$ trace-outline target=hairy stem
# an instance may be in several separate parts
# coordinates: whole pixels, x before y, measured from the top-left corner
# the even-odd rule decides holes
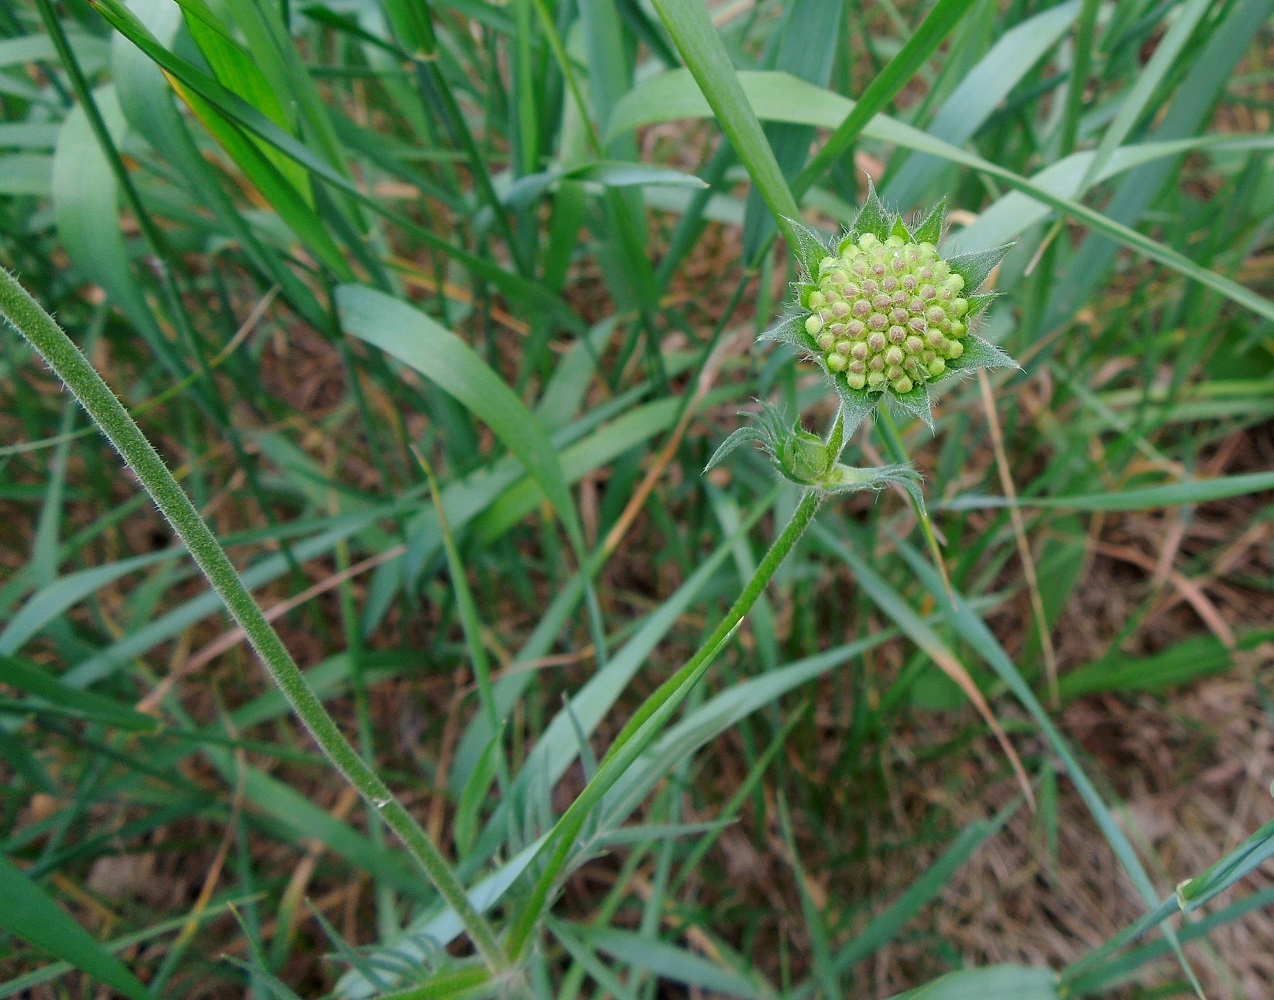
[[[525,952],[534,930],[547,907],[549,895],[557,878],[565,869],[586,820],[610,788],[663,731],[671,717],[715,659],[766,588],[770,579],[812,522],[824,496],[817,490],[806,491],[787,525],[773,543],[748,583],[709,637],[691,659],[657,689],[621,730],[602,762],[598,772],[562,816],[547,839],[544,847],[552,851],[540,877],[509,936],[509,953],[516,960]]]
[[[270,675],[327,758],[375,809],[401,840],[445,902],[458,914],[479,953],[493,971],[504,970],[506,959],[490,925],[469,902],[463,886],[435,844],[341,733],[246,587],[219,542],[122,404],[68,336],[7,270],[0,268],[0,313],[30,343],[73,394],[132,471],[186,547],[248,639]]]

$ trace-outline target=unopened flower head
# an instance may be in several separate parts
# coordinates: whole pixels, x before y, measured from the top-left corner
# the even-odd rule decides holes
[[[937,247],[944,225],[942,204],[913,228],[885,209],[872,189],[858,217],[833,248],[819,232],[793,221],[802,273],[794,311],[764,337],[792,344],[819,364],[841,396],[848,433],[884,398],[904,409],[931,423],[931,386],[959,373],[978,368],[1015,366],[1001,350],[969,332],[971,322],[995,296],[977,291],[1010,247],[1006,246],[945,258]]]
[[[762,401],[758,413],[742,412],[751,421],[734,431],[721,445],[708,463],[705,472],[717,466],[732,452],[744,443],[755,443],[768,455],[777,471],[787,479],[805,488],[831,495],[868,489],[879,490],[890,484],[899,485],[910,494],[922,511],[924,503],[919,474],[910,465],[893,465],[862,468],[847,466],[838,461],[845,441],[843,419],[836,420],[826,441],[794,425],[789,424],[777,408]]]
[[[803,326],[817,345],[829,371],[842,374],[851,389],[906,394],[922,383],[943,377],[948,362],[963,356],[969,302],[961,296],[965,283],[938,254],[932,243],[911,243],[894,234],[882,242],[870,231],[845,244],[838,254],[821,260],[816,283],[801,294],[802,304],[811,311]]]

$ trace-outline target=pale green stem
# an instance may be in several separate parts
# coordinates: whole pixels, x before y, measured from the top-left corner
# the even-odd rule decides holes
[[[43,358],[79,401],[86,412],[122,457],[188,550],[256,651],[266,669],[327,758],[375,809],[401,840],[445,902],[458,914],[480,955],[494,972],[503,971],[507,961],[490,925],[469,902],[463,886],[435,844],[339,730],[246,587],[214,535],[121,403],[72,341],[8,271],[0,267],[0,312]]]
[[[553,849],[528,902],[524,906],[509,935],[509,952],[516,960],[524,954],[537,923],[545,911],[554,882],[565,867],[588,816],[610,788],[660,734],[661,729],[727,643],[762,593],[778,568],[812,522],[824,495],[815,489],[805,492],[787,525],[774,542],[743,591],[696,654],[654,692],[623,728],[604,757],[598,773],[561,817],[545,844]]]

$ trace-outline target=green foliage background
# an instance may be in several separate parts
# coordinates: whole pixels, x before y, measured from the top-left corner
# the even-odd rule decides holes
[[[1167,995],[1230,989],[1229,957],[1205,946],[1207,933],[1269,910],[1270,824],[1213,845],[1209,870],[1169,871],[1120,805],[1118,784],[1066,734],[1064,705],[1173,698],[1209,674],[1239,678],[1270,714],[1273,303],[1270,0],[864,3],[853,0],[432,0],[133,0],[0,0],[0,261],[67,330],[166,461],[237,568],[221,593],[252,593],[353,747],[398,799],[357,778],[361,802],[305,734],[143,492],[13,326],[0,328],[0,694],[2,995],[253,996],[867,996],[1051,998],[1088,994]],[[912,214],[944,197],[956,212],[949,253],[1017,241],[993,280],[1001,295],[978,332],[1023,364],[943,389],[930,429],[905,415],[867,424],[847,444],[848,464],[917,463],[927,505],[888,491],[815,506],[743,449],[707,478],[702,468],[754,397],[826,427],[837,402],[788,348],[753,343],[781,313],[801,220],[829,234],[863,202],[867,169],[888,206]],[[962,871],[1022,826],[1051,902],[1061,909],[1059,829],[1123,870],[1110,894],[1127,929],[1033,963],[993,964],[1014,942],[952,942],[940,930]],[[1151,532],[1149,564],[1087,646],[1066,640],[1096,585],[1092,562],[1120,524]],[[1147,644],[1169,570],[1208,586],[1189,617]],[[969,697],[985,701],[1024,767],[1031,803]],[[870,969],[898,947],[914,956],[883,978]],[[52,325],[4,300],[25,333]],[[1163,539],[1179,529],[1178,558],[1156,569]],[[442,903],[465,886],[479,919]],[[766,874],[739,875],[740,841]]]

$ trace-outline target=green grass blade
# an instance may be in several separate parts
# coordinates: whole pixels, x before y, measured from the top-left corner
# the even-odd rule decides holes
[[[59,236],[72,260],[86,278],[102,286],[150,345],[166,342],[145,293],[129,266],[130,254],[121,231],[117,201],[119,191],[105,153],[101,150],[84,110],[78,106],[70,111],[63,123],[53,163],[51,190]],[[95,99],[112,134],[121,137],[126,128],[112,86],[95,91]]]
[[[1099,173],[1117,149],[1123,145],[1137,123],[1147,115],[1150,104],[1160,86],[1173,68],[1200,22],[1213,5],[1209,0],[1189,0],[1185,4],[1174,5],[1172,21],[1162,38],[1158,40],[1153,55],[1137,75],[1133,84],[1121,101],[1114,118],[1103,133],[1090,166],[1086,180]]]
[[[553,315],[570,328],[579,328],[579,320],[562,301],[539,284],[507,271],[491,260],[468,253],[438,237],[430,228],[417,224],[388,208],[384,201],[366,194],[289,133],[281,129],[249,104],[189,63],[170,52],[156,40],[134,14],[118,0],[97,0],[97,7],[114,27],[157,63],[169,77],[206,102],[245,131],[264,140],[307,168],[310,173],[384,216],[429,246],[446,254],[480,277],[489,280],[507,294],[511,300]]]
[[[286,89],[268,78],[259,59],[253,57],[216,18],[203,0],[183,0],[186,27],[218,81],[280,128],[296,134],[296,104],[290,101],[286,109],[283,101]],[[248,139],[272,164],[285,182],[291,185],[310,208],[314,205],[308,174],[300,164],[257,139]],[[226,145],[224,133],[231,126],[204,105],[199,110],[202,118],[216,137]]]
[[[582,943],[624,963],[634,969],[639,969],[659,979],[706,991],[711,995],[737,997],[747,1000],[760,1000],[772,994],[763,984],[757,984],[739,973],[670,943],[618,928],[597,928],[577,924],[571,927]]]
[[[225,915],[235,907],[250,904],[251,897],[239,897],[217,900],[196,914],[184,914],[100,944],[102,948],[110,954],[114,954],[185,928],[192,921],[203,923]],[[74,971],[76,967],[68,962],[57,962],[28,974],[0,983],[0,997],[29,996],[32,989]]]
[[[877,136],[921,152],[926,152],[989,176],[1085,224],[1094,230],[1226,296],[1234,303],[1266,319],[1274,320],[1274,302],[1223,276],[1201,266],[1182,253],[1072,199],[1057,194],[1008,169],[907,126],[879,120]],[[755,117],[833,127],[844,119],[853,102],[782,73],[739,74],[740,85],[755,110]],[[612,118],[611,130],[684,117],[707,117],[715,111],[694,89],[690,78],[673,70],[632,91]]]
[[[0,656],[0,679],[6,684],[81,718],[93,720],[131,732],[154,733],[162,725],[159,720],[101,695],[71,688],[35,665],[7,656]]]
[[[1176,896],[1184,912],[1192,911],[1231,887],[1274,856],[1274,820],[1259,829],[1221,860],[1212,865],[1206,872],[1178,886]]]
[[[1135,976],[1142,967],[1170,953],[1168,942],[1152,941],[1090,969],[1083,961],[1062,971],[1061,980],[1069,995],[1077,996],[1101,994]],[[1197,940],[1250,913],[1264,911],[1274,904],[1274,888],[1268,888],[1243,898],[1224,908],[1184,925],[1179,932],[1182,943]]]
[[[871,120],[908,83],[959,23],[976,5],[968,0],[938,0],[917,29],[911,34],[897,54],[873,79],[857,102],[851,102],[846,114],[832,126],[834,130],[823,147],[792,184],[792,189],[799,196],[815,184],[832,164],[848,150]]]
[[[10,655],[16,652],[31,638],[71,607],[93,594],[129,574],[167,560],[179,558],[183,553],[170,550],[111,563],[63,576],[35,592],[18,612],[10,618],[0,637],[0,655]]]
[[[846,975],[860,962],[894,939],[918,913],[941,895],[964,865],[988,840],[999,832],[1019,806],[1013,803],[990,821],[977,822],[966,826],[940,856],[900,895],[873,919],[865,930],[837,949],[832,959],[836,974]],[[806,1000],[818,994],[818,983],[811,979],[790,992],[789,1000]]]
[[[1050,497],[1024,497],[1017,501],[1021,506],[1086,511],[1133,511],[1205,503],[1274,489],[1274,472],[1254,472],[1216,478],[1093,494]],[[1007,507],[1008,498],[964,496],[937,503],[939,509],[960,510]]]
[[[771,46],[778,47],[771,68],[791,73],[818,86],[827,87],[842,38],[842,28],[845,18],[845,0],[794,0],[787,6]],[[815,132],[811,127],[772,122],[765,126],[764,133],[786,178],[793,178],[808,159]],[[745,260],[753,260],[775,227],[756,188],[748,194],[743,225],[743,255]]]
[[[1081,0],[1069,0],[1026,19],[1003,34],[986,54],[959,82],[926,129],[931,135],[959,147],[967,142],[1021,80],[1061,38],[1078,16]],[[880,186],[882,200],[906,210],[931,188],[931,176],[941,162],[930,156],[912,156]],[[997,240],[977,246],[993,245],[1005,240]]]
[[[132,1000],[153,1000],[153,996],[129,969],[59,907],[56,902],[5,855],[0,854],[0,928],[50,953]]]
[[[1198,53],[1169,106],[1158,114],[1159,123],[1151,138],[1167,141],[1187,138],[1203,131],[1215,105],[1231,81],[1233,70],[1274,11],[1273,0],[1240,0],[1223,11],[1223,19]],[[1149,165],[1124,180],[1103,208],[1114,228],[1093,227],[1097,231],[1085,240],[1067,273],[1056,283],[1050,293],[1044,326],[1050,327],[1069,318],[1089,298],[1108,274],[1120,244],[1137,247],[1126,239],[1127,225],[1140,217],[1164,189],[1179,179],[1181,159]],[[1256,308],[1248,296],[1232,294],[1233,282],[1203,282],[1241,305],[1269,318],[1269,308]],[[1201,281],[1193,269],[1184,269],[1164,257],[1151,257]]]
[[[1000,965],[954,972],[917,989],[896,996],[891,1000],[1062,1000],[1055,975],[1049,969],[1009,965]]]
[[[1226,672],[1234,668],[1234,653],[1219,639],[1209,634],[1182,639],[1160,653],[1145,657],[1134,657],[1118,654],[1069,670],[1059,682],[1059,694],[1065,702],[1100,692],[1164,692],[1187,685],[1201,678]],[[1235,647],[1240,650],[1254,649],[1265,642],[1274,641],[1274,630],[1266,629],[1240,636]]]
[[[468,345],[420,311],[366,286],[342,285],[335,292],[344,330],[387,352],[431,380],[485,422],[545,492],[578,552],[583,550],[583,534],[558,456],[539,420],[485,362]]]
[[[952,627],[990,666],[1033,718],[1059,759],[1121,866],[1127,874],[1148,908],[1152,910],[1158,906],[1159,900],[1156,890],[1130,841],[1072,751],[1015,665],[986,625],[958,592],[946,590],[936,573],[917,552],[905,543],[900,543],[898,550],[929,591],[946,611]],[[1183,966],[1193,978],[1171,927],[1165,924],[1160,926],[1165,938],[1171,943]]]
[[[799,209],[720,38],[713,25],[702,0],[653,0],[654,6],[705,99],[750,175],[754,184],[790,245],[797,245],[786,220],[799,218]],[[611,121],[608,125],[608,135],[620,134]]]

